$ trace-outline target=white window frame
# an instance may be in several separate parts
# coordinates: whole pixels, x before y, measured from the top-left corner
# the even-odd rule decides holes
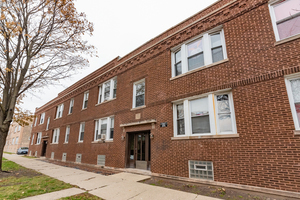
[[[14,129],[14,133],[16,133],[18,128],[17,124]]]
[[[15,143],[17,146],[19,138],[19,137],[16,137]]]
[[[171,49],[172,53],[171,56],[172,63],[171,61],[172,67],[171,65],[172,73],[172,77],[176,77],[175,66],[175,54],[179,51],[181,51],[181,62],[182,72],[180,75],[186,74],[188,72],[196,70],[198,70],[207,66],[213,63],[211,49],[211,39],[210,35],[212,35],[216,33],[220,33],[222,47],[223,53],[223,60],[227,59],[227,54],[225,37],[223,28],[221,27],[217,27],[213,29],[194,38],[187,41],[179,46],[176,47]],[[188,69],[188,52],[187,48],[189,44],[198,40],[200,39],[202,38],[203,49],[204,61],[204,65],[198,68],[190,70],[190,71]],[[220,61],[214,63],[217,63],[222,61],[222,60]]]
[[[64,104],[63,103],[57,106],[56,116],[56,119],[61,118],[63,114]]]
[[[300,79],[300,73],[296,73],[291,75],[285,76],[285,80],[288,96],[289,101],[292,114],[295,128],[295,130],[300,130],[300,125],[298,120],[297,111],[296,113],[295,103],[291,87],[291,83],[290,82],[291,80]]]
[[[227,90],[223,90],[204,94],[183,99],[176,101],[173,102],[173,123],[174,137],[198,136],[216,135],[237,134],[236,122],[235,115],[233,100],[233,98],[231,90],[225,89]],[[208,98],[208,109],[209,113],[210,129],[210,133],[205,133],[193,134],[192,131],[191,114],[190,105],[190,101],[203,98],[207,98],[206,97]],[[224,94],[228,94],[230,107],[231,119],[232,127],[232,131],[228,132],[221,132],[220,130],[218,116],[217,104],[217,100],[216,99],[217,95],[222,95]],[[178,136],[177,125],[177,105],[179,104],[183,104],[184,112],[184,116],[185,134],[179,135]]]
[[[117,77],[115,77],[103,83],[98,86],[99,90],[98,88],[98,101],[97,103],[99,104],[104,102],[107,101],[114,99],[116,99],[116,97],[113,97],[114,84],[114,80],[117,80]],[[104,85],[107,83],[110,82],[110,94],[109,99],[105,100],[104,99],[104,92],[105,94]]]
[[[49,130],[50,118],[49,116],[47,120],[46,131]]]
[[[40,117],[40,124],[43,124],[44,123],[45,113],[42,113]]]
[[[21,126],[19,124],[18,126],[18,131],[22,130],[21,129]]]
[[[105,137],[105,141],[113,141],[113,138],[110,138],[110,131],[112,127],[111,126],[111,122],[113,118],[114,120],[114,116],[109,116],[111,117],[100,118],[102,119],[96,119],[95,122],[94,140],[95,141],[101,141],[101,139],[97,139],[97,135],[100,135],[101,133],[101,126],[102,120],[107,120],[107,127]],[[97,132],[98,129],[98,134]]]
[[[34,133],[32,136],[31,145],[33,145],[34,141]]]
[[[276,22],[276,18],[274,10],[274,8],[273,8],[275,4],[276,4],[280,1],[282,0],[271,0],[269,4],[269,8],[272,24],[275,36],[276,41],[278,41],[286,39],[294,36],[300,34],[300,33],[298,33],[294,35],[284,38],[280,39],[280,38]],[[283,20],[285,20],[284,18]]]
[[[83,100],[82,109],[87,109],[89,97],[89,91],[85,91],[87,92],[84,92]],[[85,108],[85,105],[85,101],[87,101],[87,104]]]
[[[38,118],[36,116],[34,126],[38,125],[37,124],[37,122]]]
[[[146,78],[142,79],[136,82],[134,82],[133,87],[133,103],[132,108],[137,108],[140,107],[145,106],[146,102],[146,83],[145,79]],[[139,106],[137,107],[136,104],[136,85],[141,84],[139,83],[143,83],[143,81],[145,86],[144,101],[144,105]]]
[[[38,146],[41,142],[42,132],[39,132],[37,135],[37,139],[36,143]]]
[[[59,142],[60,128],[55,128],[53,131],[52,144],[58,144]],[[55,134],[56,136],[56,141],[55,138]]]
[[[73,97],[70,101],[69,110],[68,114],[72,114],[73,113],[74,103],[74,99]]]
[[[14,137],[12,140],[12,145],[14,145],[15,139]]]
[[[70,134],[70,126],[67,126],[66,129],[65,138],[65,142],[63,143],[68,143]]]
[[[80,124],[79,133],[78,142],[83,142],[84,138],[85,128],[85,122],[81,122]],[[84,127],[83,130],[83,140],[80,140],[81,133],[82,131],[82,127]]]

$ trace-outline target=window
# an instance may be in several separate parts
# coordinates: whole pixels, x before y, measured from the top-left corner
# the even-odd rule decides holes
[[[288,94],[289,100],[292,112],[294,124],[295,124],[295,128],[296,130],[300,130],[300,74],[296,74],[296,76],[289,76],[292,78],[288,78],[286,79],[286,83]]]
[[[49,130],[50,118],[49,116],[47,120],[46,130]]]
[[[18,126],[15,126],[14,133],[16,133],[18,128]]]
[[[95,132],[94,141],[100,140],[102,139],[109,140],[113,140],[114,128],[114,117],[106,117],[108,118],[104,118],[97,120],[95,120]]]
[[[116,77],[100,85],[99,86],[98,104],[103,102],[106,101],[116,98],[117,81],[117,79]]]
[[[133,95],[133,108],[138,107],[145,105],[145,79],[143,79],[139,81],[135,83],[134,82]]]
[[[58,144],[59,138],[60,130],[61,129],[57,128],[55,130],[54,128],[53,134],[52,143],[54,144]]]
[[[87,107],[89,95],[89,92],[88,91],[84,93],[83,104],[82,109],[88,108]]]
[[[231,134],[236,133],[235,117],[234,113],[232,97],[232,92],[225,92],[223,93],[213,93],[202,95],[197,98],[189,98],[185,100],[174,103],[174,136],[193,136],[221,134]]]
[[[172,59],[172,77],[174,77],[187,72],[216,62],[221,61],[227,58],[227,55],[225,45],[225,39],[223,30],[219,28],[215,28],[207,33],[201,35],[183,44],[179,47],[173,48]]]
[[[84,137],[85,123],[83,122],[81,123],[80,124],[79,137],[78,142],[83,142]]]
[[[44,123],[45,113],[42,113],[40,117],[40,124],[43,124]]]
[[[14,144],[15,138],[13,138],[12,142],[12,146]]]
[[[73,111],[74,102],[74,98],[73,97],[70,101],[69,112],[68,114],[71,114]]]
[[[59,104],[61,105],[57,106],[56,118],[61,118],[63,113],[64,105],[65,104]]]
[[[36,144],[40,144],[42,135],[41,131],[40,133],[37,134],[37,139]]]
[[[70,126],[67,126],[66,129],[65,139],[65,143],[68,143],[69,139],[70,130]]]
[[[276,41],[283,40],[281,39],[287,38],[300,33],[300,4],[299,0],[279,0],[281,1],[276,1],[272,3],[269,5],[271,16],[273,27],[275,34]]]
[[[38,125],[37,124],[37,122],[38,118],[36,116],[34,126]]]
[[[34,141],[34,133],[32,136],[31,145],[33,145]]]
[[[18,144],[18,139],[20,138],[16,137],[15,144]]]
[[[21,126],[19,124],[18,129],[19,132],[21,130]]]

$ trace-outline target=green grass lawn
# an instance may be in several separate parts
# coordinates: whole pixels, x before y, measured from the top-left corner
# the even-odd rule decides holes
[[[73,187],[72,185],[63,182],[41,174],[33,170],[28,169],[17,164],[4,158],[2,164],[3,162],[3,170],[10,173],[0,173],[0,199],[18,199],[52,192]]]
[[[102,199],[98,197],[93,195],[86,192],[84,193],[68,197],[62,198],[59,200],[87,200],[85,199],[94,200],[102,200]]]

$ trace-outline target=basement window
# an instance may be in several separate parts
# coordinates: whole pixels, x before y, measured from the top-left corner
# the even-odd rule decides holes
[[[214,180],[213,163],[209,161],[201,161],[189,160],[189,170],[190,178],[202,179],[209,180]]]

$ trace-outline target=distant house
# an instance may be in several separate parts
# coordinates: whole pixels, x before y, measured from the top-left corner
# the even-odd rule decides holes
[[[298,0],[275,1],[257,0],[221,0],[147,42],[122,58],[118,57],[60,93],[57,97],[36,110],[37,117],[33,126],[29,151],[33,154],[57,160],[89,164],[117,168],[136,168],[148,171],[155,175],[177,178],[183,177],[198,181],[222,182],[295,192],[300,192],[299,166],[300,161],[300,12]]]
[[[23,127],[18,124],[17,122],[13,122],[10,126],[10,127],[7,138],[6,139],[6,143],[4,147],[4,151],[7,152],[16,153],[18,148],[23,147],[29,147],[29,143],[31,135],[32,123],[32,122],[27,126]]]

